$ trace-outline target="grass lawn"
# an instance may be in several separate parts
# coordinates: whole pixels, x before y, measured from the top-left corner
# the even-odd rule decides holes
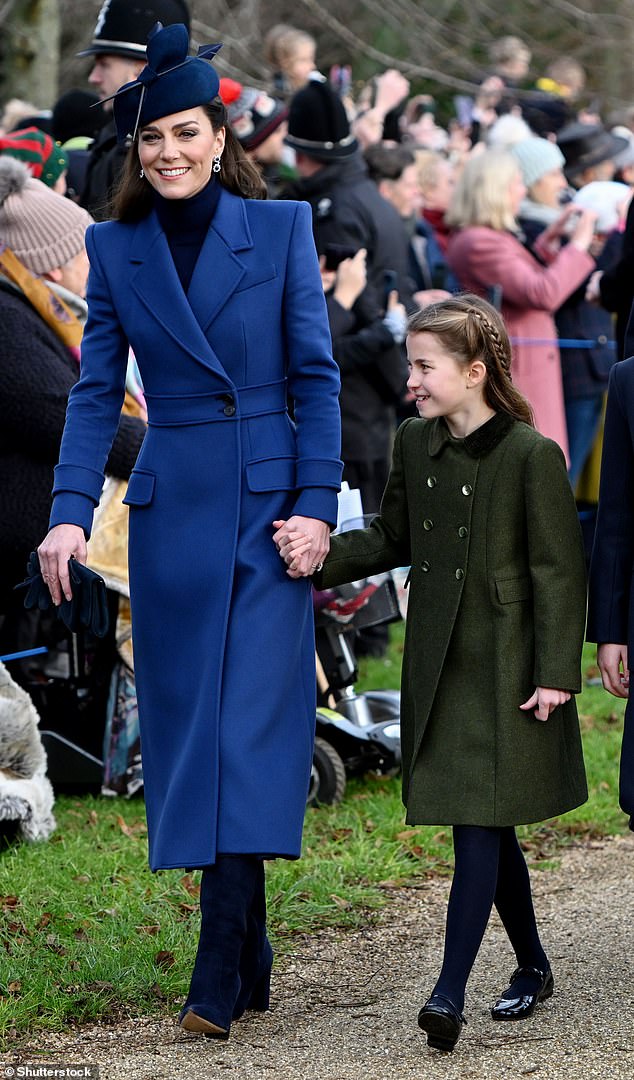
[[[0,855],[0,1049],[16,1045],[17,1033],[60,1028],[90,1019],[154,1013],[173,1014],[187,987],[197,939],[198,875],[169,870],[152,876],[147,867],[145,822],[142,801],[60,797],[55,808],[59,827],[47,843],[10,847]],[[274,861],[267,869],[270,926],[278,952],[292,947],[293,935],[329,926],[353,926],[368,921],[389,896],[390,887],[435,873],[446,874],[451,866],[451,829],[405,827],[399,780],[373,777],[350,782],[341,805],[307,811],[303,860],[295,862]],[[579,701],[590,793],[588,804],[545,826],[522,828],[521,835],[531,865],[546,870],[556,860],[559,846],[579,838],[625,832],[628,823],[618,808],[617,785],[623,706],[598,687],[587,684]],[[364,662],[359,687],[398,687],[404,627],[394,626],[388,658]],[[597,676],[592,646],[583,654],[586,680]]]

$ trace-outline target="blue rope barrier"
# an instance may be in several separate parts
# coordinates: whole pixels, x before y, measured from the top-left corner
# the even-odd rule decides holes
[[[606,341],[578,339],[539,339],[512,337],[510,339],[512,345],[556,346],[561,349],[570,348],[595,348],[599,346],[604,347],[614,348],[616,344],[614,340]]]
[[[18,659],[20,659],[32,656],[45,654],[49,651],[47,647],[39,647],[31,649],[25,650],[7,654],[0,656],[0,662],[6,662]]]

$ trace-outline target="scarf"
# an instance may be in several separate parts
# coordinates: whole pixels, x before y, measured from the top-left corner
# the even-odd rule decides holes
[[[11,250],[0,242],[0,272],[24,294],[33,307],[64,344],[71,349],[77,349],[81,342],[83,329],[81,323],[68,304],[58,293],[51,290],[44,281],[30,272],[20,261]]]

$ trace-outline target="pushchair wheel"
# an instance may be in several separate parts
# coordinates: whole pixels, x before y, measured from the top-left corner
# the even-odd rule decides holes
[[[345,792],[346,782],[346,774],[343,761],[336,749],[324,739],[316,736],[315,740],[309,792],[307,802],[308,806],[330,805],[341,801]]]

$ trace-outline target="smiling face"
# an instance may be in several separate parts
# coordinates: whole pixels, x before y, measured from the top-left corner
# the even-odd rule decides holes
[[[483,422],[493,411],[487,404],[484,397],[484,388],[486,381],[486,367],[479,358],[464,366],[449,352],[438,336],[426,331],[407,335],[408,374],[407,389],[414,395],[418,416],[427,420],[444,416],[451,432],[460,438]]]
[[[138,149],[139,159],[146,179],[159,194],[168,199],[184,199],[193,197],[206,186],[212,174],[213,158],[224,150],[225,130],[221,128],[215,132],[207,115],[202,107],[198,107],[161,118],[140,129]]]

